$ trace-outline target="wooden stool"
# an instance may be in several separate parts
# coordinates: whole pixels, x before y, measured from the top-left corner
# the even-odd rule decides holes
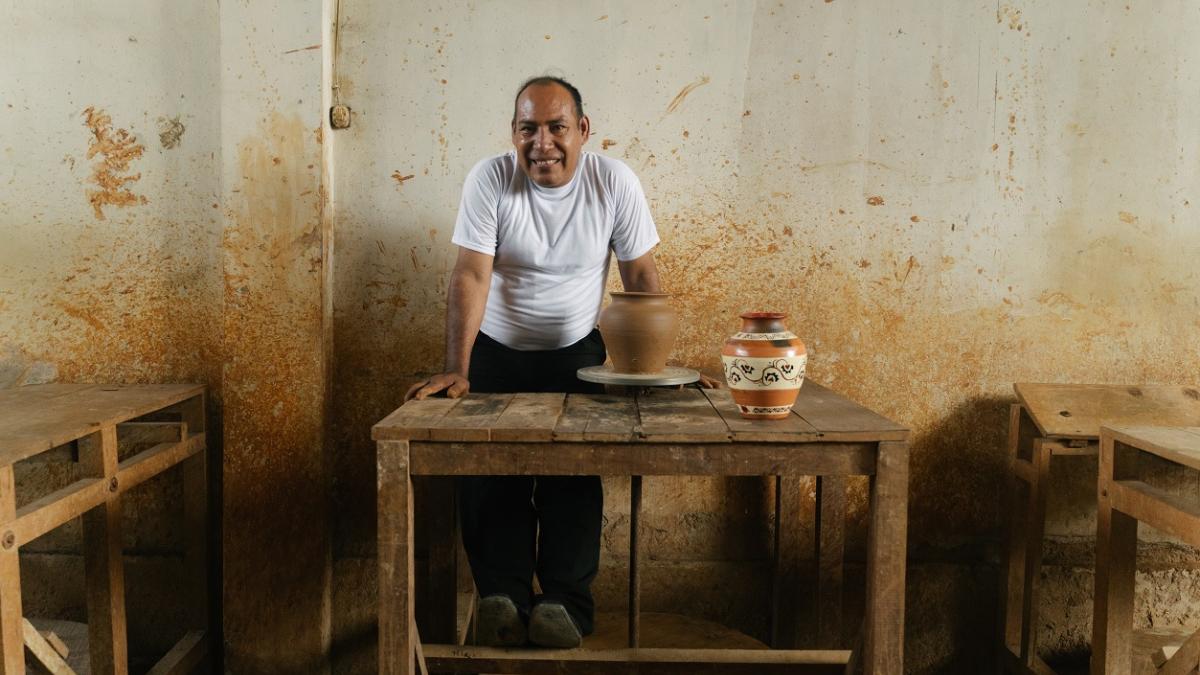
[[[74,673],[60,655],[22,615],[19,547],[74,518],[82,517],[91,672],[121,674],[128,673],[120,503],[125,492],[176,465],[182,466],[185,527],[185,565],[194,582],[183,595],[190,629],[150,672],[155,673],[188,673],[207,656],[208,605],[207,542],[207,486],[204,388],[199,385],[136,385],[124,386],[51,384],[0,391],[0,671],[6,675],[25,673],[25,646],[53,673]],[[18,508],[13,464],[68,443],[76,443],[82,479]],[[118,438],[135,429],[143,435],[156,437],[157,445],[122,459],[118,458]]]
[[[1133,663],[1133,610],[1138,522],[1144,522],[1196,546],[1200,546],[1200,504],[1196,498],[1189,499],[1172,494],[1139,480],[1139,460],[1151,455],[1195,471],[1200,471],[1200,427],[1106,427],[1101,428],[1098,491],[1097,559],[1093,631],[1092,674],[1099,675],[1134,672],[1134,666],[1147,667],[1148,663]],[[1169,660],[1152,671],[1157,673],[1187,675],[1195,672],[1200,664],[1200,631],[1188,637]]]
[[[1020,402],[1011,406],[1008,450],[1012,466],[1006,571],[1007,591],[1002,601],[1004,631],[1001,637],[1001,669],[1021,673],[1054,673],[1036,654],[1038,599],[1050,464],[1053,457],[1098,455],[1101,424],[1142,425],[1200,424],[1200,394],[1196,388],[1167,385],[1094,385],[1021,383],[1013,385]]]

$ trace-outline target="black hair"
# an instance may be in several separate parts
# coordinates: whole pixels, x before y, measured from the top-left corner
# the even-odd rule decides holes
[[[533,77],[527,80],[520,86],[514,99],[514,109],[513,120],[515,123],[516,113],[516,106],[522,93],[530,86],[553,84],[557,84],[567,90],[573,99],[577,121],[583,119],[583,107],[581,95],[578,89],[573,85],[561,77],[551,76],[546,75]]]

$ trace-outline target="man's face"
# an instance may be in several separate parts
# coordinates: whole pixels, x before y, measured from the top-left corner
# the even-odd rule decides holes
[[[518,97],[512,131],[512,138],[520,168],[538,185],[544,187],[559,187],[568,183],[574,175],[582,147],[590,135],[590,122],[585,115],[581,120],[576,117],[574,102],[569,92],[561,86],[552,83],[527,87]]]

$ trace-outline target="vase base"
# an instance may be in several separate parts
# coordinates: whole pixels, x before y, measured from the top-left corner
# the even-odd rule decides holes
[[[756,406],[738,405],[739,412],[743,418],[750,419],[771,419],[776,420],[789,419],[791,412],[792,405],[784,406]]]

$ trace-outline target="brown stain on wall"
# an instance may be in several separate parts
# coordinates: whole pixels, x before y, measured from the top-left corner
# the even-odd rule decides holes
[[[104,220],[103,205],[122,207],[148,203],[145,195],[136,195],[125,185],[140,180],[141,173],[129,173],[131,163],[143,154],[144,148],[128,130],[119,128],[114,130],[111,118],[105,111],[89,107],[82,112],[86,125],[92,134],[86,155],[89,160],[99,155],[101,159],[94,164],[91,179],[101,189],[86,191],[97,219]]]
[[[185,125],[181,122],[180,115],[172,118],[158,117],[159,137],[161,146],[166,149],[173,149],[177,148],[186,129]]]
[[[226,404],[224,482],[226,635],[231,646],[226,664],[233,671],[261,672],[264,667],[298,672],[314,668],[324,656],[294,646],[317,649],[328,641],[328,626],[320,621],[328,601],[318,590],[328,588],[327,479],[323,451],[326,376],[323,308],[322,222],[323,192],[318,171],[307,167],[319,163],[320,151],[301,117],[270,112],[256,134],[237,145],[240,179],[229,207],[232,216],[224,237],[224,340],[238,347],[226,355],[223,372]],[[271,612],[272,622],[261,621],[264,612]]]
[[[712,79],[707,75],[703,75],[695,81],[683,87],[672,100],[666,109],[665,114],[669,114],[675,111],[684,101],[692,91],[701,86],[708,84]]]

